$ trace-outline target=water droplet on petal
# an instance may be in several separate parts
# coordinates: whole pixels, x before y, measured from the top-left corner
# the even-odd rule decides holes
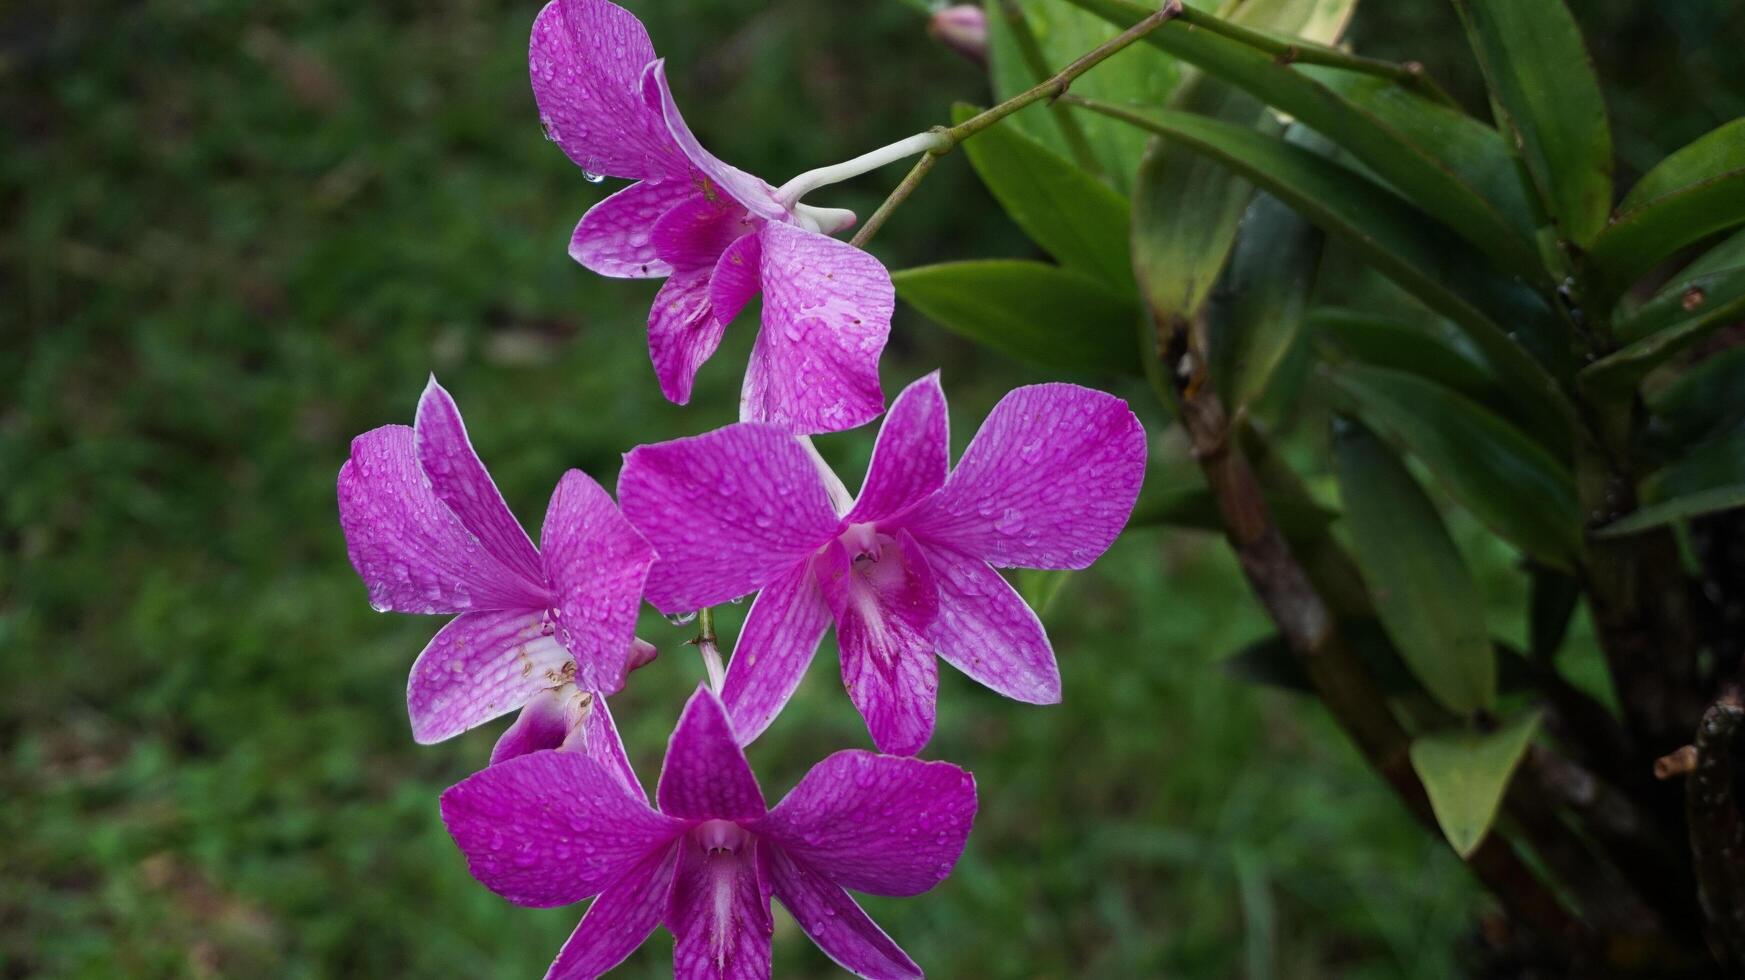
[[[680,613],[667,616],[668,622],[675,626],[684,626],[694,621],[697,616],[696,611]]]

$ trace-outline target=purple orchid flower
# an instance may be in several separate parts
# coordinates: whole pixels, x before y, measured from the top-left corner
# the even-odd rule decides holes
[[[590,177],[613,176],[638,181],[594,206],[575,228],[569,254],[588,269],[613,278],[666,278],[649,316],[649,349],[662,392],[673,403],[687,403],[697,371],[716,349],[726,326],[755,294],[764,293],[763,322],[742,387],[741,417],[808,434],[858,426],[879,414],[884,404],[876,369],[895,305],[890,275],[872,255],[827,235],[853,222],[853,214],[786,201],[769,183],[721,162],[701,146],[680,115],[646,30],[633,14],[605,0],[551,0],[535,21],[530,47],[530,77],[546,132]]]
[[[595,977],[619,964],[662,922],[675,935],[674,972],[678,978],[768,978],[771,973],[772,893],[825,953],[847,970],[866,978],[920,978],[921,970],[862,910],[846,889],[890,897],[925,893],[950,873],[964,847],[977,808],[974,778],[956,765],[854,751],[837,752],[814,767],[782,802],[769,810],[718,697],[702,686],[690,700],[671,738],[657,789],[658,812],[634,780],[627,786],[593,759],[571,753],[538,752],[491,767],[448,789],[441,798],[441,815],[475,877],[506,899],[526,907],[552,907],[597,896],[547,973],[549,980]]]
[[[854,502],[800,440],[774,427],[743,422],[708,434],[635,449],[627,455],[619,486],[624,513],[661,554],[650,573],[647,598],[664,613],[682,613],[757,591],[721,690],[740,736],[751,741],[766,728],[795,690],[831,620],[836,622],[844,684],[880,751],[909,754],[926,744],[934,727],[938,655],[973,679],[1012,699],[1053,704],[1061,697],[1058,665],[1039,619],[993,566],[1082,569],[1101,555],[1120,533],[1137,499],[1147,455],[1143,429],[1122,399],[1066,383],[1015,389],[995,407],[949,476],[946,402],[935,373],[912,384],[893,404],[881,428],[861,494]]]
[[[378,611],[458,615],[438,632],[413,664],[408,685],[408,707],[415,739],[423,744],[441,741],[525,705],[522,715],[497,744],[493,761],[538,748],[588,748],[589,734],[612,726],[601,696],[621,690],[629,670],[653,658],[654,648],[634,636],[635,620],[654,551],[623,517],[606,491],[579,469],[566,472],[553,494],[542,531],[543,553],[534,547],[471,446],[459,410],[450,395],[432,377],[420,400],[414,426],[387,425],[357,436],[338,478],[339,511],[351,562],[367,585],[370,602]]]

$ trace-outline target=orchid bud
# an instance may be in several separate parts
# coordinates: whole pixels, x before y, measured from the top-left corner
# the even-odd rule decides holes
[[[928,29],[930,36],[977,65],[987,65],[988,27],[986,14],[981,7],[969,4],[961,4],[938,10],[930,19]]]

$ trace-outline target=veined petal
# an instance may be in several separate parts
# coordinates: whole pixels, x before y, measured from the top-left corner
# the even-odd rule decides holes
[[[687,823],[658,813],[626,792],[605,768],[581,753],[544,750],[504,761],[477,773],[444,791],[441,798],[441,815],[475,878],[508,900],[524,906],[545,907],[569,904],[597,894],[684,831]]]
[[[786,220],[786,210],[774,197],[775,188],[759,178],[724,163],[704,149],[689,128],[676,106],[665,72],[664,60],[655,60],[644,70],[641,81],[641,91],[647,107],[663,116],[670,137],[690,163],[698,189],[713,201],[721,191],[753,214],[766,219]]]
[[[758,591],[833,537],[839,521],[810,457],[791,434],[773,427],[740,423],[698,436],[638,447],[628,453],[618,482],[623,514],[654,547],[658,557],[649,574],[648,600],[665,614],[683,613]]]
[[[616,778],[628,793],[644,802],[648,799],[646,791],[632,767],[605,698],[596,694],[590,712],[585,715],[581,728],[584,743],[581,747],[585,754],[599,763]],[[565,748],[577,748],[573,744]]]
[[[702,365],[716,350],[724,332],[724,325],[714,316],[710,303],[710,285],[706,271],[671,275],[658,291],[649,315],[649,351],[663,395],[675,404],[688,404],[696,374]]]
[[[1124,401],[1106,393],[1070,384],[1056,383],[1016,388],[996,405],[939,492],[906,517],[903,524],[925,543],[937,542],[1001,566],[1082,569],[1098,558],[1121,533],[1137,498],[1145,469],[1146,443],[1143,429]]]
[[[766,817],[745,827],[842,887],[876,895],[907,896],[927,891],[950,873],[966,842],[977,808],[974,776],[953,764],[851,750],[833,754],[814,767]]]
[[[771,975],[771,938],[773,927],[769,906],[769,890],[758,871],[756,855],[757,842],[748,840],[739,851],[706,850],[692,833],[680,841],[678,862],[665,923],[674,935],[674,980],[767,980]]]
[[[730,715],[735,735],[743,746],[756,739],[781,711],[801,681],[832,618],[818,588],[810,560],[801,560],[761,590],[749,610],[730,661],[721,695]]]
[[[414,444],[420,464],[435,494],[498,561],[526,578],[529,589],[544,590],[545,579],[538,554],[523,527],[514,517],[471,443],[459,410],[449,393],[438,384],[432,375],[417,407],[414,429]]]
[[[653,853],[608,887],[595,899],[546,974],[546,980],[590,980],[612,969],[638,948],[661,922],[669,903],[677,860],[677,847],[669,846]]]
[[[540,610],[508,610],[464,614],[447,623],[428,644],[413,665],[408,682],[407,703],[415,740],[424,745],[442,741],[523,706],[535,693],[565,683],[575,673],[570,653],[549,634]]]
[[[383,426],[354,438],[350,459],[342,466],[337,480],[340,517],[351,562],[367,585],[372,606],[380,610],[431,614],[486,610],[544,608],[548,597],[492,555],[429,486],[416,454],[414,432],[410,426]]]
[[[657,788],[657,800],[661,812],[675,817],[697,820],[749,820],[763,815],[766,809],[762,794],[735,736],[726,711],[718,698],[705,687],[700,685],[687,704],[671,737]]]
[[[869,917],[842,887],[822,876],[772,843],[766,842],[758,849],[772,892],[816,945],[846,971],[869,980],[919,980],[924,974],[905,952]]]
[[[806,435],[855,427],[878,415],[884,406],[876,367],[888,337],[895,293],[888,272],[874,257],[852,245],[784,223],[768,222],[760,228],[763,324],[751,356],[741,394],[741,420],[769,422]]]
[[[652,243],[658,256],[680,274],[710,271],[730,245],[755,229],[754,220],[731,202],[710,200],[701,194],[694,194],[667,211],[656,221],[651,231]]]
[[[753,296],[761,289],[761,238],[756,234],[746,234],[735,241],[720,254],[710,278],[710,300],[716,318],[725,326],[734,320]]]
[[[583,689],[613,694],[623,687],[628,670],[628,660],[647,573],[654,560],[653,549],[620,512],[607,492],[583,471],[572,469],[565,474],[552,496],[541,536],[544,562],[558,613],[558,639],[576,656],[576,683]]]
[[[850,697],[866,721],[875,745],[883,752],[914,754],[926,744],[934,728],[937,694],[937,667],[931,633],[938,610],[938,592],[926,560],[906,531],[894,539],[881,538],[881,552],[878,556],[853,555],[840,539],[829,544],[815,561],[820,589],[836,621],[843,679]]]
[[[657,108],[651,108],[641,95],[641,81],[645,69],[656,57],[642,22],[629,12],[605,0],[551,0],[536,18],[530,42],[528,72],[547,134],[586,172],[634,179],[668,177],[686,178],[690,169]]]
[[[1007,697],[1033,704],[1057,704],[1061,698],[1061,680],[1054,652],[1038,617],[1010,584],[986,562],[939,546],[924,546],[939,588],[940,611],[934,635],[939,655],[967,676]]]
[[[582,218],[572,235],[569,253],[574,260],[590,270],[602,275],[623,278],[657,278],[671,275],[672,267],[657,252],[652,233],[657,220],[676,206],[699,195],[691,182],[684,179],[651,179],[632,184],[597,203]]]
[[[937,370],[907,386],[892,403],[882,423],[862,489],[845,521],[857,523],[893,518],[943,485],[949,469],[948,413]]]

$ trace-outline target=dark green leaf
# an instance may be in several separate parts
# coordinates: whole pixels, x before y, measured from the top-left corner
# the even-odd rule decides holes
[[[1493,823],[1514,770],[1524,756],[1539,723],[1541,714],[1536,711],[1515,717],[1493,732],[1465,730],[1427,734],[1416,738],[1409,749],[1412,763],[1423,783],[1433,811],[1450,844],[1465,859],[1476,849]]]
[[[1179,486],[1155,490],[1148,487],[1142,494],[1128,522],[1129,528],[1167,526],[1210,531],[1223,531],[1223,525],[1216,500],[1205,486]],[[1273,518],[1288,539],[1321,531],[1337,517],[1337,513],[1304,499],[1268,494],[1267,502]]]
[[[1621,341],[1632,342],[1677,325],[1695,315],[1733,303],[1745,294],[1745,265],[1681,278],[1677,288],[1663,290],[1614,323],[1614,332]]]
[[[1248,413],[1266,392],[1273,378],[1299,341],[1308,296],[1313,286],[1321,252],[1322,233],[1271,194],[1256,195],[1244,218],[1233,259],[1208,317],[1211,372],[1232,411]]]
[[[1614,395],[1632,388],[1654,369],[1688,348],[1714,330],[1738,322],[1745,314],[1745,276],[1728,271],[1704,277],[1684,296],[1657,297],[1644,305],[1641,312],[1632,322],[1646,334],[1642,338],[1590,365],[1581,372],[1580,380],[1587,389],[1605,395]]]
[[[1311,331],[1332,344],[1342,356],[1360,363],[1419,375],[1481,403],[1496,404],[1504,402],[1503,387],[1481,354],[1459,333],[1438,318],[1421,324],[1347,309],[1323,307],[1312,311],[1307,318]]]
[[[1545,209],[1565,239],[1586,246],[1605,228],[1612,201],[1612,141],[1603,98],[1576,21],[1561,0],[1454,0],[1464,18],[1472,45],[1488,84],[1501,130],[1511,134]]]
[[[1041,144],[1009,127],[996,126],[967,141],[963,147],[978,175],[1014,222],[1036,243],[1065,266],[1096,276],[1115,288],[1130,289],[1133,277],[1128,245],[1128,203],[1121,195]],[[960,104],[954,107],[953,117],[958,123],[976,114],[976,108]]]
[[[1558,460],[1496,414],[1438,384],[1402,372],[1351,365],[1334,372],[1331,380],[1348,398],[1355,413],[1421,459],[1444,487],[1482,522],[1530,556],[1559,569],[1570,569],[1580,551],[1580,520],[1573,478]]]
[[[1570,576],[1541,566],[1533,566],[1531,570],[1531,588],[1529,618],[1529,640],[1531,653],[1538,660],[1549,661],[1561,647],[1581,594],[1580,582]]]
[[[1321,133],[1346,150],[1410,201],[1518,275],[1542,280],[1543,272],[1537,249],[1488,200],[1441,161],[1438,147],[1420,144],[1369,111],[1298,70],[1244,44],[1179,22],[1165,25],[1145,36],[1148,43],[1248,92]],[[1151,13],[1155,7],[1126,0],[1067,0],[1125,29]]]
[[[1285,202],[1321,228],[1350,242],[1374,267],[1460,326],[1508,381],[1511,397],[1548,429],[1567,423],[1569,409],[1557,393],[1557,384],[1533,358],[1497,325],[1545,312],[1534,295],[1489,273],[1477,255],[1427,222],[1406,203],[1352,171],[1303,148],[1240,127],[1180,112],[1100,106],[1096,110],[1176,139],[1214,157]]]
[[[1745,422],[1737,422],[1731,426],[1693,446],[1680,458],[1652,474],[1643,482],[1641,495],[1644,503],[1651,504],[1726,486],[1745,484]]]
[[[1400,460],[1376,437],[1357,423],[1336,420],[1334,443],[1335,468],[1356,557],[1386,631],[1413,673],[1436,700],[1457,714],[1470,714],[1494,704],[1496,685],[1495,653],[1485,624],[1482,598],[1436,509]]]
[[[1676,453],[1724,428],[1745,419],[1745,347],[1734,347],[1708,356],[1689,368],[1673,381],[1647,393],[1646,401],[1652,416],[1648,431],[1654,447],[1662,453]]]
[[[1228,168],[1176,140],[1153,138],[1141,162],[1133,197],[1132,252],[1141,291],[1154,316],[1167,322],[1194,320],[1213,289],[1234,246],[1241,217],[1253,190],[1250,184]],[[1270,124],[1265,107],[1244,93],[1197,77],[1177,94],[1187,110],[1247,126]]]
[[[1134,301],[1090,275],[1038,262],[1015,260],[990,260],[940,264],[895,272],[892,277],[900,297],[943,326],[991,348],[1050,370],[1139,374],[1139,312]]]
[[[1606,538],[1626,536],[1712,513],[1745,507],[1745,484],[1718,487],[1674,498],[1644,507],[1595,531],[1596,536]]]
[[[1600,298],[1617,295],[1648,270],[1668,258],[1675,250],[1716,232],[1745,222],[1745,117],[1725,124],[1671,155],[1644,176],[1624,200],[1610,226],[1592,243],[1588,256],[1604,291]]]

